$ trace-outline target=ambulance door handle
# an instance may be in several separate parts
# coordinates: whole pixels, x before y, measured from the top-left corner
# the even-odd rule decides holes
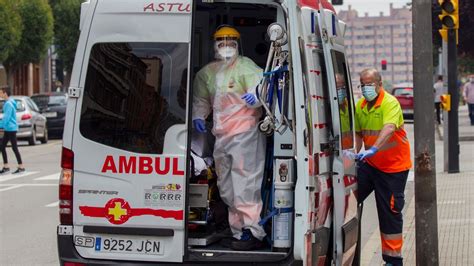
[[[68,90],[68,97],[73,98],[79,98],[81,93],[81,89],[77,87],[69,87]]]

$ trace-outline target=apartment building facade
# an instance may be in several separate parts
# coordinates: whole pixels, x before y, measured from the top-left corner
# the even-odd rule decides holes
[[[343,10],[338,13],[339,17],[347,23],[346,38],[345,43],[347,50],[349,65],[352,75],[352,83],[355,88],[360,83],[358,74],[364,69],[370,67],[375,67],[381,72],[385,86],[389,89],[394,85],[413,82],[412,21],[412,15],[411,11],[408,7],[396,8],[390,3],[390,11],[387,16],[382,12],[377,16],[370,16],[366,12],[364,16],[359,16],[357,11],[348,5],[348,10]],[[387,64],[387,70],[381,70],[381,64],[382,60],[386,60]]]

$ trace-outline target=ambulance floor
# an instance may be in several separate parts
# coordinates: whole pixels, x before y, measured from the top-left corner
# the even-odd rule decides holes
[[[205,251],[210,251],[224,253],[233,253],[237,254],[241,253],[250,254],[248,253],[257,254],[275,254],[281,256],[281,255],[285,255],[288,253],[282,252],[272,252],[271,247],[267,244],[262,248],[256,250],[246,251],[237,251],[223,246],[218,242],[217,242],[204,247],[194,247],[189,250],[202,252]]]

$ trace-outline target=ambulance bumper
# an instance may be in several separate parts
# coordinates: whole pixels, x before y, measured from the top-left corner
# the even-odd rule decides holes
[[[116,265],[120,264],[129,265],[197,265],[195,264],[207,265],[214,264],[223,265],[223,261],[201,260],[203,261],[196,260],[190,261],[186,263],[180,263],[150,262],[129,261],[107,260],[88,259],[80,256],[73,244],[73,235],[59,235],[58,233],[57,238],[59,261],[61,266],[65,265],[67,263],[76,263],[77,266],[82,265]],[[280,262],[258,263],[257,264],[249,262],[248,265],[294,265],[294,260],[293,262],[292,255]],[[235,264],[231,262],[226,262],[225,265],[242,265],[242,262]]]

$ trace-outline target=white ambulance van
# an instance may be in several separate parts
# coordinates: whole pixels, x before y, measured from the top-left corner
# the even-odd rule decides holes
[[[339,20],[332,6],[325,0],[90,0],[82,3],[79,41],[70,85],[61,163],[62,170],[59,192],[60,224],[57,229],[59,258],[62,265],[145,264],[308,265],[358,265],[359,232],[361,211],[356,199],[357,187],[354,153],[353,97],[344,45],[345,24]],[[258,128],[268,137],[264,181],[262,185],[263,210],[261,223],[267,232],[264,248],[250,251],[236,251],[225,247],[218,242],[226,232],[226,207],[219,198],[211,156],[203,171],[196,170],[198,158],[192,148],[194,133],[191,120],[193,80],[198,70],[214,59],[212,33],[222,24],[233,25],[242,36],[240,53],[251,59],[266,72],[258,86],[263,115]],[[337,97],[341,89],[345,98]]]

